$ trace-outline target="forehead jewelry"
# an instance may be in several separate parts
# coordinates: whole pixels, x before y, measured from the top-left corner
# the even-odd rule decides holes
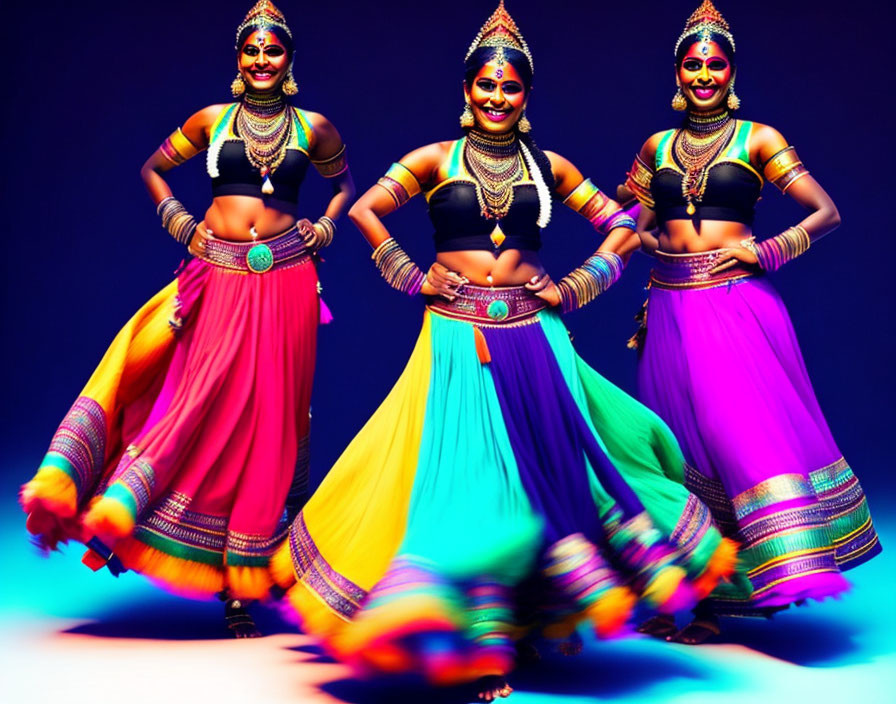
[[[531,53],[515,22],[504,7],[504,0],[500,0],[498,7],[481,28],[469,48],[465,57],[465,62],[478,49],[482,47],[498,47],[497,58],[499,65],[503,65],[506,60],[503,49],[508,48],[516,49],[524,54],[531,69],[534,73],[534,68]]]
[[[674,54],[677,54],[679,46],[688,36],[695,35],[700,41],[705,43],[711,41],[713,32],[726,38],[734,50],[735,46],[734,39],[731,33],[729,24],[713,4],[711,0],[703,0],[702,4],[696,9],[688,19],[684,29],[675,44]]]

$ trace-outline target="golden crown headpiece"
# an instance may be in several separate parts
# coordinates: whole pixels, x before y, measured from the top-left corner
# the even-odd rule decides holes
[[[690,35],[699,35],[702,41],[710,41],[712,33],[724,36],[734,49],[735,43],[727,21],[710,0],[703,0],[702,4],[691,15],[686,23],[684,30],[677,40],[674,52],[676,56],[681,43]]]
[[[257,27],[260,31],[274,26],[282,30],[292,39],[292,34],[286,23],[284,14],[269,0],[259,0],[250,10],[236,31],[236,41],[239,42],[239,37],[245,28],[250,27]],[[239,49],[239,45],[235,48]]]
[[[504,0],[500,0],[498,7],[483,25],[467,52],[464,61],[468,60],[475,51],[482,47],[489,47],[510,48],[520,51],[526,56],[530,69],[534,74],[534,66],[531,53],[517,25],[504,6]]]

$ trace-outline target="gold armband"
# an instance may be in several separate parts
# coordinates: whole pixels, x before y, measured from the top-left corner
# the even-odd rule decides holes
[[[333,178],[345,172],[348,168],[347,161],[345,155],[345,145],[342,145],[338,152],[334,155],[326,159],[317,161],[312,159],[312,163],[323,178]]]
[[[654,174],[654,170],[639,157],[637,154],[630,170],[627,175],[627,179],[625,185],[634,195],[641,204],[654,210],[655,204],[650,188]]]
[[[164,157],[176,166],[183,163],[197,154],[201,151],[186,137],[179,127],[160,145],[159,149]]]
[[[764,167],[765,178],[776,186],[784,193],[793,182],[809,173],[799,158],[793,146],[788,146],[775,154],[772,158],[767,161]]]
[[[575,188],[566,198],[563,203],[589,220],[596,231],[606,234],[616,227],[622,226],[634,229],[635,224],[631,217],[621,210],[618,204],[603,193],[587,178]]]
[[[397,208],[422,191],[420,185],[415,175],[403,164],[397,162],[392,164],[384,176],[378,180],[377,184],[386,190],[394,200]]]

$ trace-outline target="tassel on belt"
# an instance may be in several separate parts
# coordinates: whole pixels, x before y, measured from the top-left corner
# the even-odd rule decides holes
[[[458,289],[458,296],[452,302],[440,297],[431,297],[428,302],[427,310],[442,316],[470,323],[474,326],[474,335],[478,357],[482,363],[490,362],[491,358],[485,338],[480,328],[485,327],[506,327],[532,323],[538,312],[547,307],[547,303],[523,286],[487,287],[466,284]]]

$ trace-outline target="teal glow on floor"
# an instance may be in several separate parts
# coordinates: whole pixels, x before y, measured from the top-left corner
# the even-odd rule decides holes
[[[261,614],[260,623],[269,637],[250,642],[228,641],[221,625],[221,604],[193,602],[170,596],[131,572],[116,579],[105,573],[94,574],[80,564],[79,545],[44,559],[29,545],[19,508],[8,501],[0,512],[0,534],[4,548],[0,600],[0,700],[6,704],[47,701],[134,704],[145,702],[257,702],[261,704],[339,702],[358,704],[417,702],[459,703],[472,700],[459,691],[434,692],[406,682],[370,683],[353,680],[345,668],[323,657],[313,643],[271,612]],[[742,619],[725,622],[725,642],[696,648],[670,645],[640,637],[607,642],[589,641],[580,658],[547,657],[536,668],[515,672],[511,680],[516,690],[509,701],[519,704],[652,703],[712,704],[880,704],[896,702],[896,610],[894,603],[896,524],[893,511],[879,500],[871,502],[884,554],[848,574],[854,588],[844,598],[785,612],[768,622]],[[2,486],[2,496],[14,496],[13,486]]]

